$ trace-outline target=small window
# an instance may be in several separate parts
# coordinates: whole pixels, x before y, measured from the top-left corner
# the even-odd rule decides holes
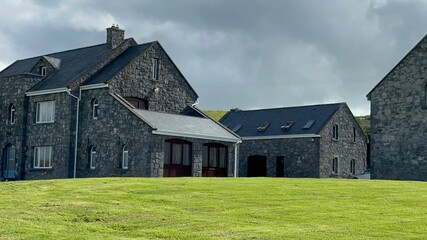
[[[44,102],[39,102],[37,103],[36,116],[36,123],[50,123],[54,122],[55,112],[55,101],[46,101]]]
[[[128,157],[129,153],[127,149],[127,145],[126,144],[123,148],[122,164],[122,169],[128,169]]]
[[[258,132],[263,132],[269,127],[270,123],[268,122],[263,122],[265,123],[261,123],[263,124],[259,127],[257,129]]]
[[[353,127],[353,141],[355,144],[356,140],[356,127]]]
[[[92,118],[94,119],[98,119],[98,112],[99,106],[98,102],[96,98],[95,97],[92,101]]]
[[[152,61],[152,79],[154,80],[158,80],[159,78],[159,59],[155,58],[153,58]]]
[[[353,159],[351,160],[350,161],[350,172],[351,174],[355,174],[355,167],[356,163],[355,165],[356,161]]]
[[[284,125],[281,126],[281,129],[284,130],[289,130],[293,124],[295,122],[291,121],[287,121]]]
[[[97,152],[95,146],[92,146],[90,149],[90,169],[94,169],[96,168]]]
[[[50,146],[47,146],[43,147],[35,147],[34,150],[34,168],[51,168],[52,166],[52,147]]]
[[[14,124],[15,122],[15,112],[16,112],[15,108],[13,104],[10,104],[9,109],[9,122],[10,124]]]
[[[221,144],[215,143],[208,143],[203,145],[203,147],[202,166],[206,168],[206,167],[211,168],[226,168],[227,166],[227,156],[228,150],[227,146]]]
[[[333,157],[332,166],[332,172],[333,174],[337,174],[338,172],[338,159],[336,156],[334,159]]]
[[[315,120],[309,120],[303,127],[303,129],[308,129],[312,127],[315,122]]]
[[[41,66],[39,69],[39,74],[43,76],[46,76],[47,72],[47,67],[45,66]]]
[[[338,130],[338,125],[333,125],[332,133],[332,137],[334,140],[338,140],[338,135],[339,137]]]

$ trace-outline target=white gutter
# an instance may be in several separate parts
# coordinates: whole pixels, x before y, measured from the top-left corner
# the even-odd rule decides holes
[[[75,125],[76,125],[75,141],[74,158],[73,178],[76,178],[76,170],[77,158],[78,142],[78,138],[79,120],[79,108],[81,97],[81,93],[82,89],[80,87],[79,90],[79,97],[76,96],[72,94],[70,89],[66,90],[69,95],[77,100],[76,115],[76,121]]]
[[[82,90],[99,89],[100,88],[106,88],[110,85],[103,83],[97,83],[99,84],[94,84],[82,86],[79,88]]]
[[[237,143],[241,141],[237,138],[233,138],[219,137],[206,135],[200,134],[189,133],[181,132],[166,130],[153,130],[152,134],[163,135],[171,136],[186,137],[193,138],[204,139],[220,141]]]
[[[265,140],[276,139],[280,139],[299,138],[319,138],[322,136],[315,134],[295,134],[291,135],[285,135],[267,136],[258,136],[246,137],[242,137],[242,140]]]
[[[44,90],[28,92],[25,93],[26,96],[32,96],[43,95],[56,93],[67,92],[69,91],[69,89],[65,87],[61,88],[60,88]]]

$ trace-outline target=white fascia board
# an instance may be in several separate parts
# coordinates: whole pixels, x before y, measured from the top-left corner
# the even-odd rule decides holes
[[[216,141],[220,141],[236,143],[241,143],[241,140],[237,138],[232,138],[220,137],[210,136],[206,135],[189,133],[172,131],[166,130],[153,130],[152,134],[163,135],[171,136],[184,137],[202,139],[212,140]]]
[[[68,90],[68,88],[64,87],[65,88],[60,88],[44,90],[28,92],[25,93],[26,96],[33,96],[42,95],[58,93],[67,92]]]
[[[79,88],[82,90],[86,90],[95,89],[102,88],[106,88],[110,85],[103,83],[97,83],[99,84],[94,84],[82,86]]]
[[[260,136],[246,137],[242,137],[242,140],[262,140],[277,139],[281,139],[300,138],[319,138],[322,136],[315,134],[295,134],[291,135],[285,135],[267,136]]]

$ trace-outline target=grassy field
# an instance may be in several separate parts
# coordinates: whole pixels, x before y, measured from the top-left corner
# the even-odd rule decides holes
[[[227,112],[228,111],[218,110],[203,110],[203,112],[209,116],[217,121],[219,121]]]
[[[94,179],[6,182],[0,183],[2,198],[0,205],[0,239],[198,239],[427,239],[427,182],[417,182],[332,179],[226,178],[168,178],[160,179],[138,178],[100,178]]]

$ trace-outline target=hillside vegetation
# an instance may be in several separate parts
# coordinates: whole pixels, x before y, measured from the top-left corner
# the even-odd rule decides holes
[[[203,112],[215,120],[218,121],[229,111],[217,110],[203,110]]]
[[[248,178],[100,178],[93,179],[5,182],[0,183],[2,198],[0,205],[0,239],[196,239],[427,239],[427,183],[421,182],[326,179]]]

